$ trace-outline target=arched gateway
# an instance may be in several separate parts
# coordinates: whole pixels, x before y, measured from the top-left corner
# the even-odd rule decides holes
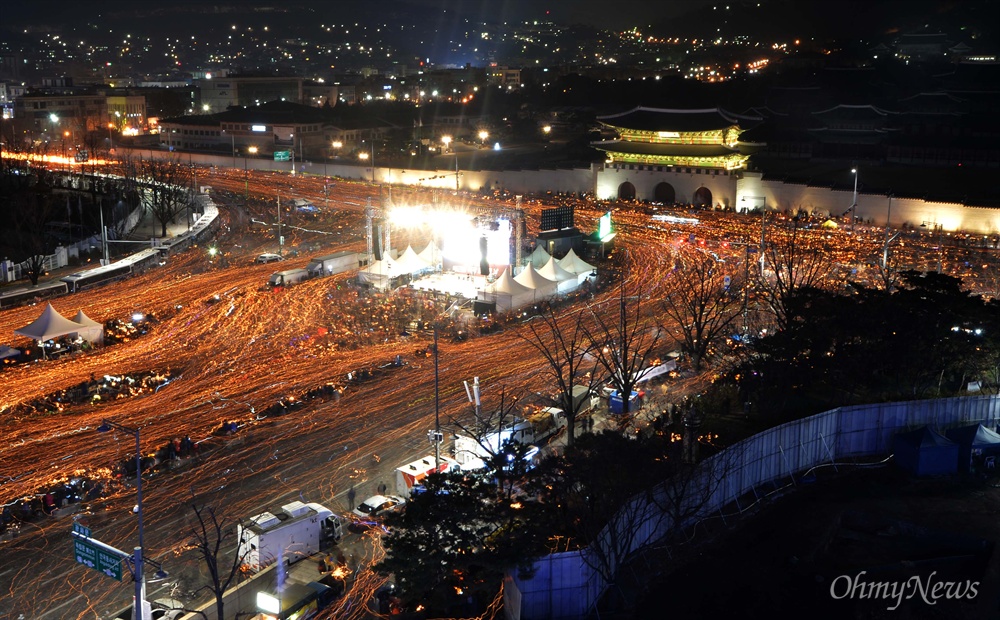
[[[657,184],[654,190],[654,201],[669,205],[676,203],[676,194],[675,190],[671,184],[663,182]]]
[[[694,194],[693,204],[699,206],[712,206],[712,192],[705,187],[700,187]]]
[[[636,197],[636,187],[630,182],[627,181],[618,186],[618,200],[634,200]]]

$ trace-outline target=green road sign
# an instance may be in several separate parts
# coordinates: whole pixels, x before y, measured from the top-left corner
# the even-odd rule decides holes
[[[274,151],[274,161],[291,161],[291,151]]]
[[[94,569],[118,581],[122,581],[122,561],[120,557],[103,549],[99,548],[87,539],[76,537],[74,541],[74,553],[76,562]]]
[[[73,532],[80,535],[89,538],[93,537],[90,528],[85,526],[78,522],[73,522]]]

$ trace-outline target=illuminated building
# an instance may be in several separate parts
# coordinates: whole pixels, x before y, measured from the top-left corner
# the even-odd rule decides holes
[[[711,206],[732,204],[735,198],[735,172],[745,168],[749,155],[740,139],[743,129],[740,124],[755,124],[760,118],[735,115],[719,108],[685,110],[638,107],[619,114],[598,117],[598,121],[617,134],[617,139],[593,143],[594,147],[608,155],[603,168],[598,174],[597,193],[599,198],[609,198],[649,200],[669,204],[677,202]]]

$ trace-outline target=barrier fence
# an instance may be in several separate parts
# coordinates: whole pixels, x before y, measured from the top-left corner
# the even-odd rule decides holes
[[[510,620],[572,619],[587,617],[617,578],[626,561],[665,540],[667,536],[730,508],[735,513],[742,512],[741,498],[757,499],[777,488],[796,484],[798,478],[816,466],[889,455],[894,434],[928,425],[941,430],[979,423],[993,428],[1000,419],[1000,394],[941,399],[883,403],[839,408],[774,427],[742,441],[702,461],[692,473],[668,480],[646,493],[639,494],[626,503],[590,546],[580,550],[552,554],[535,562],[535,573],[529,580],[511,572],[505,580],[505,615]]]

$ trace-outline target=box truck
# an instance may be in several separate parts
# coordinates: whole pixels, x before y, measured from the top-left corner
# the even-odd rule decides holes
[[[300,268],[276,272],[271,275],[268,281],[268,285],[272,287],[289,286],[303,281],[309,278],[309,272],[305,269]]]
[[[257,571],[279,560],[288,564],[318,552],[323,544],[339,541],[342,535],[342,521],[331,510],[319,504],[295,501],[281,507],[280,513],[264,512],[238,525],[238,552],[243,564],[252,571]]]
[[[431,455],[396,468],[395,475],[396,493],[403,498],[409,498],[415,486],[420,485],[423,479],[435,472],[435,457]],[[444,473],[459,469],[457,461],[441,455],[437,472]]]
[[[359,253],[355,252],[343,251],[329,255],[313,258],[308,264],[306,268],[309,273],[312,277],[327,276],[358,269],[360,265]]]

